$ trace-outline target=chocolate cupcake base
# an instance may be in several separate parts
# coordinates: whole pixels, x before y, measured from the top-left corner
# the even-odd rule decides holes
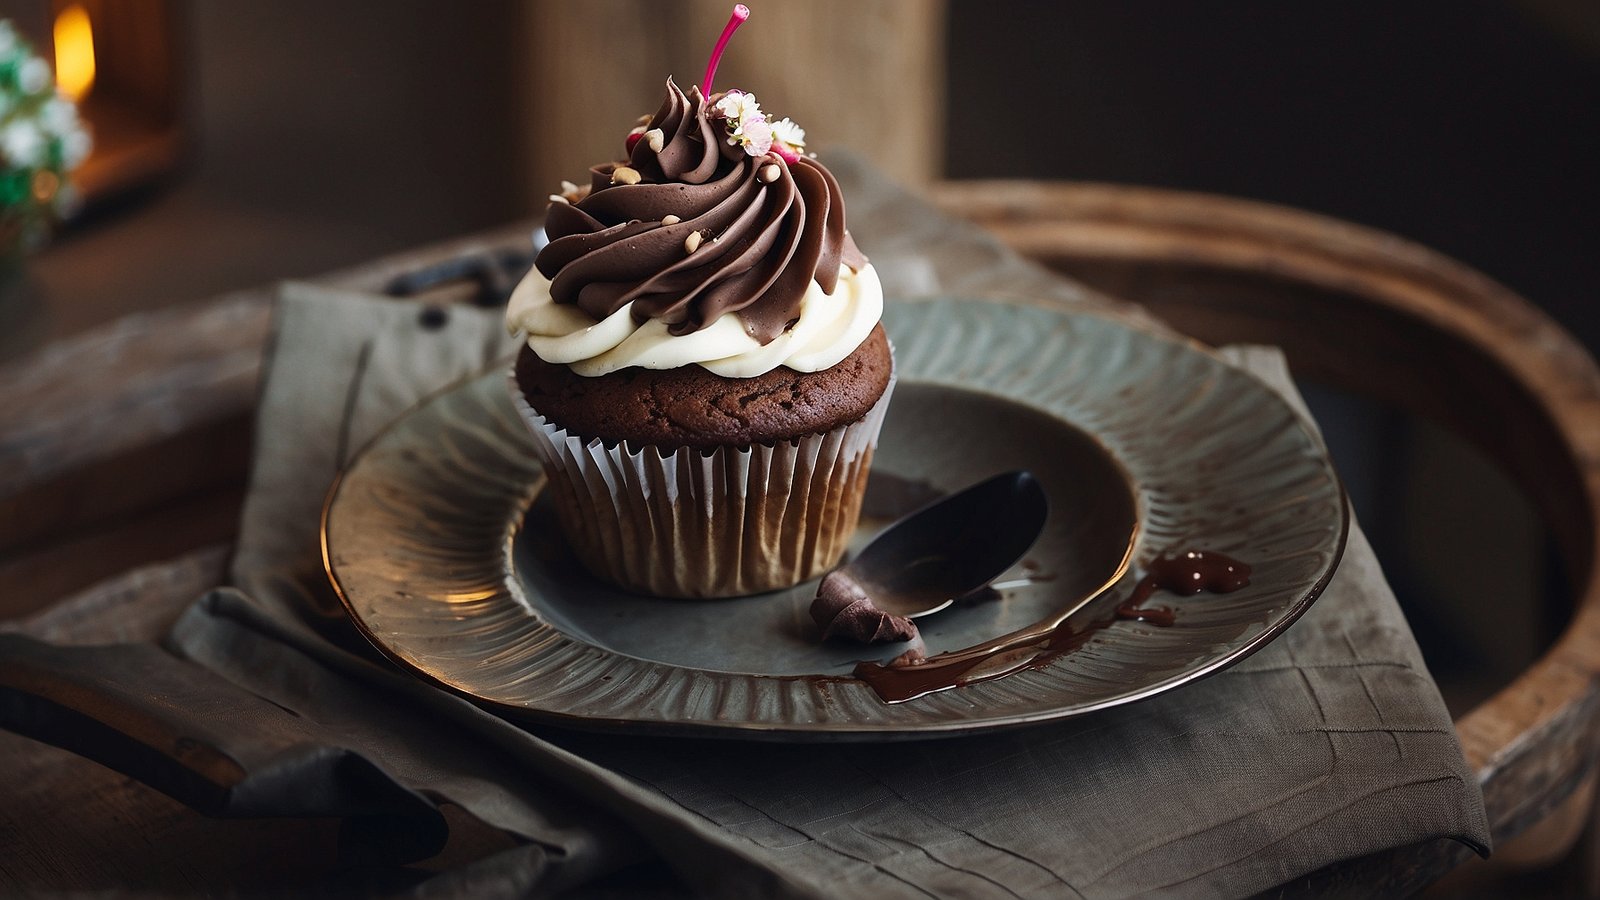
[[[857,524],[873,452],[893,388],[892,361],[887,386],[861,417],[822,432],[779,441],[738,446],[665,448],[580,436],[555,423],[531,405],[512,373],[512,400],[531,427],[563,528],[578,558],[594,575],[632,591],[664,597],[693,598],[737,596],[785,588],[821,574],[838,562]]]

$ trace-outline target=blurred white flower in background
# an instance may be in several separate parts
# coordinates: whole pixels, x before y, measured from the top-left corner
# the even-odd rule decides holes
[[[52,73],[48,64],[38,57],[29,57],[18,67],[17,80],[24,94],[37,94],[43,92],[52,84]]]
[[[772,125],[772,135],[774,140],[783,144],[792,150],[797,152],[805,148],[805,130],[786,116]]]
[[[50,66],[35,54],[9,21],[0,20],[0,252],[15,253],[35,246],[47,238],[51,224],[69,211],[77,196],[67,177],[91,152],[91,138],[80,119],[76,106],[56,89]]]
[[[3,152],[8,166],[15,168],[34,168],[44,164],[45,136],[37,123],[28,119],[9,122],[0,133],[0,152]]]

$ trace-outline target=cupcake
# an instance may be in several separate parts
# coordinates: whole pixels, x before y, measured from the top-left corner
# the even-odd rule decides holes
[[[561,525],[578,558],[595,575],[630,590],[666,597],[729,597],[784,588],[821,574],[837,563],[858,520],[870,463],[893,382],[892,351],[881,327],[882,293],[876,274],[847,231],[842,196],[833,176],[804,150],[804,132],[788,120],[769,122],[752,93],[682,91],[668,78],[663,105],[628,134],[625,159],[591,168],[587,187],[569,184],[551,199],[545,225],[549,241],[510,300],[506,325],[526,337],[511,374],[512,399],[531,427]]]

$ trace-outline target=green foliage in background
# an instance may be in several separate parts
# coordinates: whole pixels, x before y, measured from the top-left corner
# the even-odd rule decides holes
[[[51,223],[72,209],[76,196],[66,175],[88,156],[91,142],[73,103],[57,92],[50,66],[18,35],[9,21],[0,20],[0,246],[9,251],[27,250],[47,238]]]

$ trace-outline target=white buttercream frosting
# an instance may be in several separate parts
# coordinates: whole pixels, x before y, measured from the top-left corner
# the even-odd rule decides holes
[[[530,348],[545,362],[567,365],[580,376],[595,377],[632,366],[665,370],[695,363],[720,376],[734,378],[753,377],[783,365],[800,372],[822,371],[840,362],[861,345],[881,318],[883,303],[882,287],[870,262],[857,272],[843,265],[834,293],[826,294],[814,280],[801,301],[799,319],[765,346],[747,333],[737,312],[728,311],[702,329],[683,335],[671,335],[667,324],[657,318],[635,323],[629,303],[600,321],[573,305],[556,304],[550,296],[548,280],[533,268],[512,293],[506,315],[507,330],[525,335]]]

